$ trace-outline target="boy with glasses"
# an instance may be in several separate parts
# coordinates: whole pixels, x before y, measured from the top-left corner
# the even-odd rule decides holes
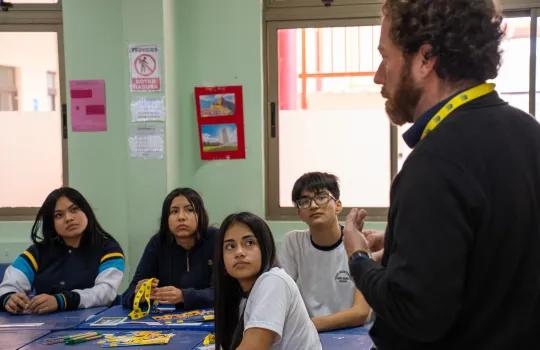
[[[347,256],[342,241],[342,229],[338,221],[338,216],[342,209],[342,205],[339,199],[340,194],[337,177],[331,174],[318,172],[311,172],[303,175],[295,182],[292,193],[292,199],[298,210],[298,217],[308,225],[308,230],[297,230],[289,232],[286,236],[280,250],[279,259],[280,264],[297,283],[309,313],[318,331],[358,326],[365,322],[369,313],[369,306],[362,295],[356,288],[349,273]]]

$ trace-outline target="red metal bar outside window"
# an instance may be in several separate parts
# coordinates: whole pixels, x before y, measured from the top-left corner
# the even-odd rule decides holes
[[[307,73],[306,40],[306,36],[305,29],[301,29],[301,71],[298,76],[301,80],[301,109],[308,109],[307,96],[307,79],[316,78],[314,79],[329,78],[360,77],[365,76],[374,76],[375,72],[371,71],[341,72],[335,72],[319,73],[321,72],[313,73]],[[318,32],[315,36],[316,40],[316,48],[320,48],[320,36]],[[320,68],[319,58],[317,57],[316,67]],[[317,50],[317,55],[319,55],[319,50]],[[347,51],[347,47],[345,47],[345,51]],[[333,51],[332,53],[332,61],[333,59]]]

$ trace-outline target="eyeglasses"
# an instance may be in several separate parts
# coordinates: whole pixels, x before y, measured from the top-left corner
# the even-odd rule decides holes
[[[297,207],[301,209],[306,209],[311,207],[312,202],[313,200],[318,207],[323,207],[327,205],[330,200],[331,199],[335,201],[336,200],[331,194],[324,192],[320,193],[319,193],[312,197],[303,197],[297,200],[296,203]]]

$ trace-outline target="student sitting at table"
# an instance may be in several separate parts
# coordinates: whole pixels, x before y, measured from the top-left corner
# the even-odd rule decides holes
[[[213,306],[213,291],[211,287],[214,247],[214,237],[217,229],[208,227],[208,215],[201,197],[196,191],[190,188],[177,188],[168,194],[163,203],[159,232],[149,239],[132,281],[122,298],[124,306],[132,307],[135,295],[143,283],[151,278],[156,278],[151,292],[150,299],[161,304],[174,304],[178,308],[186,309],[205,308]]]
[[[297,286],[290,276],[282,269],[277,266],[275,246],[271,231],[264,220],[251,213],[244,212],[230,215],[224,220],[219,231],[216,247],[215,300],[215,325],[216,329],[215,348],[224,350],[269,349],[275,350],[280,349],[294,350],[299,349],[321,350],[321,343],[316,329],[311,321]]]
[[[336,176],[328,173],[318,172],[311,172],[303,175],[295,182],[292,192],[292,199],[296,206],[299,218],[308,225],[308,229],[292,231],[285,236],[279,255],[279,260],[283,268],[297,283],[309,313],[318,331],[323,331],[362,325],[367,320],[370,309],[362,294],[356,287],[350,275],[348,264],[348,258],[342,241],[343,233],[338,221],[338,215],[342,209],[338,180]]]
[[[97,220],[92,209],[86,199],[76,189],[63,187],[50,192],[38,212],[31,230],[31,238],[34,244],[16,258],[6,270],[0,289],[0,309],[13,313],[30,313],[41,314],[59,311],[108,305],[117,297],[117,290],[122,280],[124,268],[124,256],[121,248],[115,239],[103,229]]]

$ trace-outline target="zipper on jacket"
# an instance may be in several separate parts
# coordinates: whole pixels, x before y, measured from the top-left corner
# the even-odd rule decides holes
[[[190,272],[190,258],[189,260],[190,251],[187,251],[186,256],[186,262],[187,272]]]

